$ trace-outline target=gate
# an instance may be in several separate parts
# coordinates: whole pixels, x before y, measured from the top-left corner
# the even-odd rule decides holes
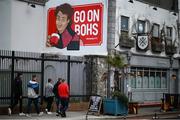
[[[44,87],[47,82],[47,78],[52,78],[55,84],[59,77],[66,79],[68,84],[70,85],[71,97],[79,98],[81,99],[90,96],[86,94],[86,80],[85,73],[86,75],[85,66],[83,59],[85,58],[81,57],[59,56],[50,54],[46,54],[27,52],[12,51],[4,50],[0,50],[0,106],[7,106],[11,104],[12,103],[13,95],[13,82],[17,72],[19,72],[23,73],[23,79],[22,77],[23,83],[23,101],[25,100],[26,102],[27,94],[27,84],[33,74],[36,74],[38,77],[40,85],[40,95],[42,99],[44,95]]]

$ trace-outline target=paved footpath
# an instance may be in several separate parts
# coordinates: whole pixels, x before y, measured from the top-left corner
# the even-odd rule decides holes
[[[117,117],[117,116],[107,115],[98,115],[100,116],[94,115],[90,115],[86,116],[86,112],[84,111],[80,111],[76,112],[67,112],[67,117],[65,118],[60,117],[62,116],[56,116],[56,115],[55,111],[53,114],[49,115],[45,114],[45,113],[41,116],[40,116],[36,114],[35,113],[31,114],[31,117],[21,116],[20,116],[17,114],[12,114],[11,116],[5,115],[0,115],[0,120],[22,120],[26,119],[33,120],[60,120],[58,119],[67,120],[91,120],[104,119],[108,120],[109,119],[116,119]],[[123,118],[123,116],[118,116],[118,118],[120,117]]]
[[[86,116],[86,111],[79,111],[77,112],[69,112],[65,113],[67,114],[67,117],[65,118],[60,117],[62,116],[56,116],[56,115],[55,111],[53,114],[49,115],[45,114],[45,113],[41,116],[40,116],[36,114],[35,113],[31,114],[31,117],[21,116],[20,116],[17,114],[12,114],[11,116],[5,115],[0,115],[0,120],[22,120],[26,119],[33,120],[60,120],[58,119],[67,120],[91,120],[104,119],[108,119],[117,118],[117,116],[105,115],[100,115],[98,116],[94,115],[90,115]]]
[[[154,107],[152,108],[143,108],[139,110],[138,114],[130,114],[126,116],[122,116],[104,115],[102,114],[98,116],[96,115],[90,115],[86,116],[87,111],[74,111],[76,112],[68,111],[67,113],[67,117],[65,118],[60,117],[62,116],[56,116],[56,115],[55,111],[53,114],[49,115],[45,114],[45,113],[41,116],[39,116],[36,114],[35,113],[31,114],[31,117],[21,116],[20,116],[17,114],[12,114],[11,116],[5,115],[0,115],[0,120],[25,120],[23,119],[30,120],[61,120],[59,119],[66,120],[104,120],[121,119],[125,119],[123,118],[130,119],[138,119],[142,120],[152,119],[156,113],[158,119],[159,118],[161,119],[166,118],[177,118],[178,115],[180,115],[180,111],[170,112],[161,112],[160,113],[159,108],[154,108]],[[179,117],[178,118],[179,120]]]

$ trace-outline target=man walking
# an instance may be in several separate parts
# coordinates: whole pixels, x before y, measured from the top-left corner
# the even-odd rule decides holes
[[[52,106],[53,100],[54,99],[53,88],[52,79],[50,78],[49,77],[48,82],[45,87],[45,94],[47,105],[45,110],[47,114],[52,114],[50,111]]]
[[[64,79],[62,79],[62,81],[60,85],[58,87],[58,92],[61,102],[60,113],[62,117],[66,117],[66,111],[68,107],[69,101],[69,87],[67,83],[66,83]]]
[[[40,112],[39,103],[39,82],[38,84],[36,75],[33,75],[32,78],[33,79],[29,81],[27,86],[28,88],[28,100],[27,115],[25,116],[30,117],[31,106],[32,102],[34,103],[37,114],[40,116],[44,113]]]
[[[58,80],[55,84],[53,88],[53,92],[55,96],[55,99],[57,108],[56,112],[58,113],[57,116],[59,116],[59,112],[60,106],[59,108],[60,102],[60,98],[58,92],[58,87],[61,82],[62,79],[60,78],[58,78]]]
[[[17,77],[16,75],[14,85],[14,91],[13,89],[14,93],[14,98],[12,104],[8,109],[8,114],[11,115],[12,113],[13,108],[18,104],[18,100],[19,102],[19,115],[25,115],[22,111],[22,93],[23,95],[22,90],[22,73],[17,73]]]

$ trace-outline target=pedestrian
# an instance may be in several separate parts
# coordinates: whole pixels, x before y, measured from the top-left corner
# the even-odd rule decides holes
[[[42,112],[40,112],[39,103],[39,84],[37,80],[37,76],[36,75],[32,75],[32,80],[29,81],[27,85],[28,89],[28,102],[27,111],[27,115],[25,116],[30,117],[31,115],[30,114],[32,101],[34,103],[37,114],[40,116],[44,113]]]
[[[58,80],[55,84],[53,88],[53,92],[55,96],[56,105],[57,109],[56,112],[58,113],[57,116],[59,116],[59,112],[60,108],[59,105],[60,107],[60,98],[58,92],[58,87],[61,82],[62,78],[58,78]]]
[[[58,92],[61,102],[60,113],[62,117],[66,117],[66,111],[68,107],[69,101],[69,87],[67,83],[66,84],[65,79],[62,79],[61,83],[58,87]]]
[[[12,113],[12,111],[14,108],[18,103],[19,100],[19,115],[22,116],[20,115],[25,115],[22,111],[22,101],[23,97],[22,94],[23,96],[22,87],[22,73],[19,72],[15,78],[14,85],[13,84],[14,90],[13,89],[14,94],[13,92],[14,95],[12,103],[8,109],[8,114],[11,115]]]
[[[47,114],[52,114],[52,112],[50,112],[52,105],[54,97],[53,90],[53,86],[52,82],[53,82],[51,78],[50,79],[49,77],[48,82],[45,86],[45,94],[47,105],[45,110]]]

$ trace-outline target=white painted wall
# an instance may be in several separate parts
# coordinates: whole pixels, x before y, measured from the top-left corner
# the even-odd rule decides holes
[[[12,1],[11,20],[11,37],[12,43],[11,41],[11,46],[13,50],[23,51],[40,52],[41,52],[42,48],[42,44],[44,31],[44,7],[42,6],[36,5],[36,8],[33,8],[29,6],[26,2],[14,1]]]
[[[11,21],[10,23],[11,19],[10,20],[11,16],[11,0],[0,0],[0,49],[10,49],[11,45],[10,47],[11,35],[10,36],[11,32],[10,34]]]
[[[116,33],[115,40],[115,44],[116,46],[119,42],[120,26],[121,25],[120,21],[121,16],[125,16],[129,17],[129,28],[131,32],[133,21],[142,20],[146,20],[146,19],[150,20],[150,23],[156,23],[160,25],[160,30],[162,29],[164,22],[167,27],[173,27],[173,25],[177,27],[177,23],[178,17],[173,15],[168,10],[162,9],[157,7],[157,11],[153,10],[153,6],[151,6],[147,4],[141,3],[143,2],[134,1],[134,3],[127,2],[129,1],[127,0],[117,0],[116,5]],[[173,28],[173,40],[178,37]],[[137,52],[135,48],[133,48],[132,47],[131,52],[135,53]],[[147,54],[152,55],[151,51],[148,51],[144,54]],[[120,50],[118,46],[116,49]],[[131,34],[130,35],[131,37]]]
[[[28,3],[14,0],[0,0],[0,16],[1,14],[0,21],[0,49],[7,49],[19,51],[42,52],[42,47],[44,36],[44,19],[45,21],[44,12],[44,7],[42,6],[36,5],[36,8],[33,8],[28,5]]]

